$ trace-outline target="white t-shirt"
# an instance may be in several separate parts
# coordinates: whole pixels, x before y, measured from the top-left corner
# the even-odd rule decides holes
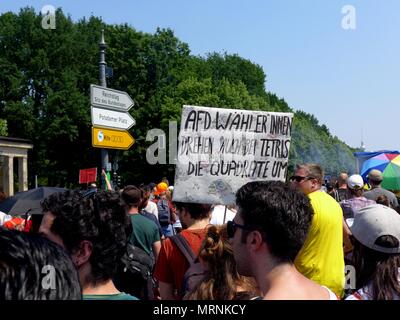
[[[158,220],[158,211],[157,204],[152,201],[148,201],[148,202],[147,206],[143,209],[149,213],[154,214]]]
[[[210,223],[210,224],[217,225],[222,225],[228,221],[232,221],[234,218],[236,214],[236,213],[227,208],[226,211],[226,213],[225,222],[224,219],[225,205],[216,205],[213,209],[211,218]]]

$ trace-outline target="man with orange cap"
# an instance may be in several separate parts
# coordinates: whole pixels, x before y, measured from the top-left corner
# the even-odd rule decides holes
[[[157,184],[155,193],[154,194],[158,196],[162,194],[163,193],[165,193],[168,189],[168,185],[164,182],[159,182],[161,183]]]
[[[171,214],[171,210],[169,202],[166,197],[166,193],[168,190],[168,186],[165,182],[161,182],[156,186],[156,190],[154,194],[158,197],[157,203],[158,215],[158,219],[165,237],[169,237],[174,235],[172,224]]]

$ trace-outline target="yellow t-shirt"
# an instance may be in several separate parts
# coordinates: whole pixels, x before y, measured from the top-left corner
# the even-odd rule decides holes
[[[314,210],[314,214],[311,227],[305,242],[295,260],[295,265],[299,272],[308,278],[320,284],[329,288],[339,296],[343,296],[344,280],[344,264],[343,241],[343,228],[342,221],[343,217],[342,210],[340,206],[333,197],[322,191],[315,191],[308,195]]]

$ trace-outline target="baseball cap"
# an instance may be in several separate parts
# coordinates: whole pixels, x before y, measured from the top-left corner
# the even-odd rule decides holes
[[[383,180],[383,177],[382,172],[376,169],[374,169],[370,171],[368,175],[368,179],[374,181],[379,182]]]
[[[168,185],[164,182],[159,182],[161,183],[157,184],[155,195],[159,195],[159,194],[167,191],[168,189]]]
[[[394,210],[386,206],[378,204],[373,204],[360,209],[354,218],[353,224],[351,225],[350,229],[354,237],[363,245],[373,250],[385,253],[400,253],[400,215]],[[385,235],[392,236],[398,240],[398,245],[393,248],[386,247],[376,244],[377,239]]]
[[[347,184],[350,189],[362,189],[364,185],[364,183],[363,179],[360,175],[356,174],[352,174],[348,179]]]

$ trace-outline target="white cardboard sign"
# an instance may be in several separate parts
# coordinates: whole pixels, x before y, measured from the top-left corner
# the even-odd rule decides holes
[[[266,112],[235,109],[226,109],[191,106],[183,106],[182,112],[174,190],[174,201],[200,203],[223,204],[227,205],[235,203],[235,193],[242,186],[250,181],[277,180],[284,181],[286,177],[291,137],[293,113]]]

